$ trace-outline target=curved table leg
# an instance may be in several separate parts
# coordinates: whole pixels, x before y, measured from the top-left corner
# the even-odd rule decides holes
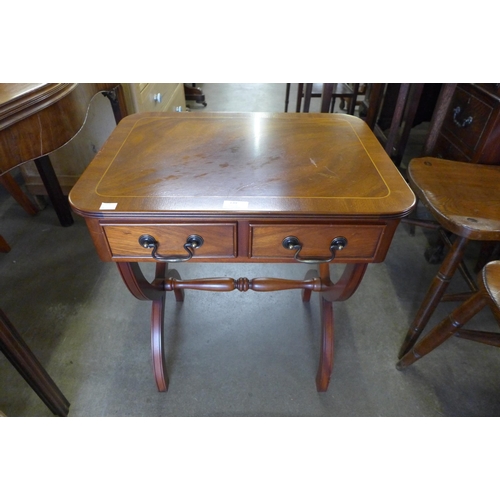
[[[320,359],[316,379],[317,392],[325,392],[328,388],[333,368],[334,348],[334,329],[333,302],[347,300],[357,289],[363,277],[368,264],[347,264],[338,282],[333,284],[330,279],[329,264],[319,264],[319,273],[322,283],[325,287],[325,291],[321,295],[321,317],[322,331],[320,355]]]
[[[151,332],[151,345],[153,369],[156,382],[159,392],[166,392],[168,389],[169,380],[166,368],[166,362],[164,348],[164,318],[165,300],[166,296],[164,292],[158,299],[152,301]],[[156,267],[155,282],[163,282],[165,278],[169,277],[181,279],[179,273],[175,270],[168,270],[168,265],[165,263],[157,263]],[[177,302],[183,302],[184,298],[184,290],[174,290],[174,294]]]
[[[321,317],[322,333],[321,340],[320,359],[316,379],[317,392],[326,392],[328,388],[333,367],[334,345],[334,334],[333,311],[332,302],[328,301],[323,297],[320,298],[321,310]]]
[[[168,263],[156,263],[155,277],[152,283],[148,282],[137,263],[118,262],[117,265],[122,278],[132,295],[140,300],[152,300],[151,327],[151,344],[153,371],[157,387],[160,392],[164,392],[168,390],[168,386],[169,380],[166,365],[164,347],[164,312],[166,292],[164,290],[164,282],[167,277],[172,277],[180,279],[179,273],[175,270],[168,270]],[[183,302],[183,290],[174,290],[175,297],[177,302]]]
[[[168,375],[166,368],[166,363],[164,349],[164,317],[165,295],[164,295],[159,299],[152,302],[151,329],[151,346],[153,370],[156,384],[159,392],[167,392],[169,382]]]

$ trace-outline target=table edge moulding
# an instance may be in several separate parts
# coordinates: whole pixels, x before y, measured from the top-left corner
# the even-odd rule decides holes
[[[137,299],[152,301],[151,338],[154,374],[158,390],[165,391],[168,386],[163,339],[164,303],[167,292],[173,292],[177,301],[182,301],[185,289],[215,291],[250,290],[264,292],[293,289],[302,290],[304,301],[309,301],[313,291],[320,293],[322,329],[319,365],[316,380],[317,391],[327,391],[333,364],[333,302],[349,299],[359,285],[369,263],[383,262],[400,219],[414,208],[415,196],[367,125],[360,118],[337,114],[231,113],[139,113],[123,119],[69,194],[73,211],[84,217],[100,258],[115,262],[126,285]],[[186,261],[222,263],[303,263],[316,265],[318,269],[310,269],[304,280],[269,278],[206,278],[182,280],[178,272],[167,265]],[[156,276],[148,282],[139,266],[139,262],[155,262]],[[338,282],[330,280],[330,262],[347,264]]]

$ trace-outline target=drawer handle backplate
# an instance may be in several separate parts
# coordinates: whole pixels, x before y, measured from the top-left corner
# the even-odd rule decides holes
[[[453,109],[453,120],[456,125],[461,128],[464,128],[470,125],[473,121],[473,117],[471,116],[467,117],[467,118],[460,121],[458,118],[461,111],[461,110],[460,106],[457,106],[457,107]]]
[[[299,262],[303,263],[312,264],[329,263],[335,258],[336,252],[342,250],[347,244],[347,239],[342,236],[336,237],[332,240],[329,248],[331,253],[330,257],[325,259],[309,258],[303,258],[299,255],[302,249],[302,244],[297,237],[293,236],[286,236],[282,242],[283,247],[289,250],[295,250],[294,259]]]
[[[204,242],[203,238],[198,235],[190,235],[187,239],[184,248],[188,254],[186,255],[171,255],[167,256],[158,254],[158,246],[159,244],[153,236],[145,234],[139,237],[139,244],[145,248],[152,248],[152,252],[151,254],[154,259],[159,261],[173,263],[189,261],[194,255],[194,250],[202,246]]]

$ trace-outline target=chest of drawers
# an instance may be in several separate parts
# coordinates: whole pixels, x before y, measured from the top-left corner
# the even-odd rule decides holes
[[[467,83],[458,85],[453,96],[432,155],[447,159],[474,163],[493,164],[500,164],[500,86],[496,84],[475,84]]]
[[[186,107],[184,88],[184,83],[128,83],[122,84],[124,92],[127,109],[129,114],[143,112],[166,112],[185,111]]]

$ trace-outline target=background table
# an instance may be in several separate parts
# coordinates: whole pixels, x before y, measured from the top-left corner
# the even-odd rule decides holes
[[[34,159],[38,171],[61,224],[67,226],[73,223],[71,211],[47,155],[68,142],[75,136],[84,124],[91,98],[100,92],[104,93],[110,100],[117,124],[126,113],[126,109],[119,84],[101,83],[9,83],[0,85],[0,181],[24,208],[30,214],[38,212],[36,207],[14,181],[9,172],[23,163]]]

